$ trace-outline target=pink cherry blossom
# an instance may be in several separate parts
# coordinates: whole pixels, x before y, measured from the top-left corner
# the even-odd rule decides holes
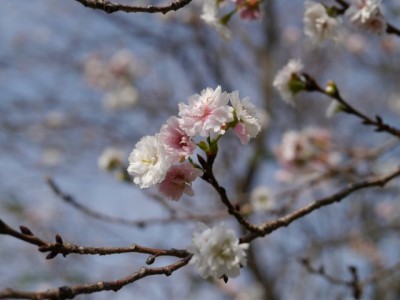
[[[159,190],[164,196],[173,200],[179,200],[184,193],[190,196],[194,194],[192,189],[191,184],[197,177],[202,175],[202,171],[196,168],[189,162],[186,162],[181,164],[172,166],[168,171],[166,175],[164,180],[159,184]]]
[[[260,18],[261,17],[260,6],[260,0],[234,0],[235,3],[240,12],[240,18],[246,20],[255,20]]]
[[[191,139],[181,127],[179,123],[179,119],[175,116],[171,116],[167,121],[161,128],[159,136],[161,141],[164,145],[166,152],[174,161],[178,161],[183,160],[190,156],[195,150],[196,146],[195,142]]]
[[[205,137],[215,134],[224,134],[225,132],[224,126],[233,120],[233,108],[227,105],[229,98],[229,94],[221,91],[221,87],[219,85],[215,90],[208,88],[202,91],[200,95],[196,94],[189,97],[189,103],[188,105],[181,103],[179,105],[179,115],[182,119],[180,121],[181,128],[187,133],[187,135],[192,137],[198,135]]]
[[[260,123],[256,115],[257,114],[255,106],[251,103],[248,97],[247,97],[240,101],[239,94],[237,91],[231,93],[230,101],[233,107],[238,122],[234,128],[234,131],[238,136],[242,144],[247,144],[251,138],[255,138],[261,129]]]

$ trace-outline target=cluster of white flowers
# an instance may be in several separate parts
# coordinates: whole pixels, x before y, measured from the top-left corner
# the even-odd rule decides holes
[[[313,128],[308,128],[301,131],[289,131],[284,134],[281,144],[277,147],[276,152],[277,157],[284,169],[278,172],[278,177],[283,180],[292,180],[296,176],[300,174],[309,174],[331,168],[338,164],[340,160],[340,154],[332,149],[331,135],[328,130]]]
[[[191,245],[186,249],[193,254],[190,264],[194,264],[198,272],[205,278],[212,276],[213,277],[219,278],[223,276],[236,277],[240,274],[240,268],[246,265],[246,251],[250,245],[246,244],[240,244],[235,232],[221,224],[213,227],[209,228],[202,224],[198,232],[194,232]]]
[[[319,44],[328,39],[337,40],[339,35],[339,31],[341,24],[341,20],[338,14],[337,8],[333,7],[328,7],[320,3],[307,0],[305,3],[305,10],[303,19],[304,23],[304,33],[313,40],[314,44]],[[354,0],[346,12],[346,15],[352,24],[361,29],[372,33],[381,34],[385,32],[387,25],[381,9],[381,0]]]
[[[86,60],[84,65],[86,78],[90,85],[101,90],[106,93],[103,99],[103,105],[107,110],[112,111],[124,110],[133,107],[137,104],[139,98],[139,94],[137,90],[133,85],[134,76],[137,72],[138,67],[130,51],[126,50],[121,50],[111,57],[109,61],[105,61],[101,57],[94,55],[90,57]]]
[[[202,175],[202,171],[187,161],[196,149],[195,137],[217,138],[232,128],[243,144],[247,144],[251,138],[255,137],[261,129],[261,125],[256,115],[256,108],[250,103],[248,98],[241,100],[237,91],[231,93],[223,92],[219,86],[215,90],[207,88],[200,93],[190,96],[187,104],[179,103],[179,117],[171,116],[156,135],[143,137],[137,144],[129,156],[129,162],[128,173],[132,175],[134,182],[142,188],[158,185],[159,191],[165,196],[173,200],[178,200],[183,194],[194,195],[190,185],[197,177]]]
[[[305,35],[309,37],[313,40],[315,44],[319,44],[325,40],[330,39],[335,40],[338,36],[338,28],[339,30],[341,20],[339,18],[335,17],[329,15],[325,6],[320,3],[318,3],[311,1],[305,1],[305,11],[303,20],[304,24],[304,29]]]
[[[352,23],[356,26],[366,31],[378,34],[384,33],[386,29],[386,22],[381,9],[381,0],[355,0],[354,2],[346,13]]]

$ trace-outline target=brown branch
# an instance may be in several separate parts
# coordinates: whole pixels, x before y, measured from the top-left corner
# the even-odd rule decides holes
[[[199,154],[198,157],[199,161],[203,169],[203,174],[201,178],[208,183],[216,190],[220,197],[221,202],[227,207],[229,214],[236,218],[236,220],[248,230],[258,235],[262,235],[262,230],[257,226],[252,224],[245,218],[241,214],[238,208],[233,205],[230,201],[227,195],[226,191],[224,187],[220,186],[214,175],[213,170],[213,164],[216,157],[216,152],[212,155],[207,154],[207,162]]]
[[[354,299],[357,300],[361,299],[363,291],[363,286],[359,279],[357,268],[353,266],[349,266],[349,270],[351,274],[352,278],[351,280],[344,280],[329,274],[325,271],[325,267],[322,265],[317,268],[311,265],[310,259],[304,258],[299,260],[299,261],[306,269],[309,273],[320,276],[331,284],[336,285],[340,285],[349,287],[352,291]]]
[[[164,267],[154,268],[142,268],[138,271],[126,277],[113,281],[102,281],[94,283],[65,286],[44,291],[35,292],[31,292],[16,290],[9,288],[0,291],[0,298],[36,299],[71,299],[78,295],[94,293],[104,291],[112,291],[116,292],[125,286],[145,277],[153,275],[163,275],[170,276],[175,271],[187,265],[190,260],[191,256],[186,256],[186,257],[173,264]]]
[[[120,11],[122,12],[131,13],[143,12],[146,13],[160,13],[165,14],[171,11],[176,11],[180,9],[189,4],[193,0],[178,0],[167,5],[157,6],[152,5],[146,6],[137,6],[121,4],[116,3],[106,0],[74,0],[80,3],[84,6],[89,8],[102,10],[109,14]]]
[[[272,221],[261,224],[258,228],[257,232],[253,232],[247,235],[240,238],[240,243],[248,243],[256,238],[260,236],[264,236],[280,228],[289,226],[292,222],[305,216],[322,207],[330,205],[334,203],[339,202],[345,198],[352,193],[362,189],[374,187],[383,187],[390,181],[395,178],[400,176],[400,168],[395,171],[384,177],[376,179],[368,179],[357,183],[349,184],[347,188],[345,188],[338,192],[332,195],[315,201],[303,207],[298,210],[287,215]]]
[[[49,252],[46,258],[51,259],[55,257],[59,254],[61,254],[65,257],[69,254],[94,255],[106,255],[126,253],[138,253],[149,254],[150,256],[147,261],[147,264],[152,264],[157,256],[170,256],[182,258],[186,257],[189,255],[187,251],[183,250],[171,249],[168,250],[162,249],[149,248],[134,244],[128,247],[85,247],[70,243],[65,243],[59,234],[55,236],[55,243],[45,241],[34,235],[30,229],[22,225],[19,232],[12,228],[0,219],[0,234],[12,236],[18,239],[37,246],[40,252]]]
[[[380,132],[386,132],[400,139],[400,129],[394,127],[385,123],[383,119],[380,116],[376,115],[375,118],[371,118],[361,112],[348,103],[340,94],[339,90],[335,86],[333,91],[329,92],[322,88],[318,84],[310,75],[304,73],[301,75],[305,78],[306,90],[312,92],[318,92],[323,94],[339,102],[342,106],[341,111],[355,116],[362,120],[362,124],[375,127],[375,131]]]

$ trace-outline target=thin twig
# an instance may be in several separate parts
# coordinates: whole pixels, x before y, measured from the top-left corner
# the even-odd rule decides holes
[[[169,250],[144,247],[136,244],[126,247],[86,247],[64,242],[60,235],[55,235],[55,243],[43,240],[38,237],[28,228],[24,226],[20,226],[20,232],[14,229],[0,219],[0,234],[12,236],[18,239],[37,246],[40,252],[49,252],[46,258],[51,259],[55,257],[59,254],[62,254],[65,258],[68,254],[95,255],[106,255],[126,253],[142,253],[151,255],[150,263],[154,262],[154,259],[159,256],[170,256],[182,258],[189,255],[186,250],[170,249]]]
[[[170,276],[175,271],[187,265],[190,260],[191,256],[188,256],[175,263],[164,267],[152,268],[142,268],[138,271],[126,277],[113,281],[103,281],[87,284],[81,284],[61,287],[44,291],[34,292],[29,292],[7,288],[3,290],[0,290],[0,298],[36,299],[71,299],[78,295],[94,293],[104,291],[112,291],[116,292],[125,286],[136,281],[148,276],[155,275],[163,275]]]
[[[339,202],[354,192],[362,189],[374,187],[383,187],[390,181],[395,178],[400,176],[400,167],[399,169],[391,173],[386,176],[376,179],[369,179],[356,183],[350,184],[345,188],[338,192],[332,195],[315,201],[301,208],[296,211],[275,220],[261,224],[258,228],[257,233],[253,232],[247,235],[240,238],[240,243],[248,243],[261,235],[264,236],[280,228],[289,226],[292,222],[305,216],[322,207],[330,205],[334,203]]]
[[[358,110],[346,101],[341,95],[339,91],[336,87],[330,92],[328,92],[324,89],[318,85],[318,84],[309,74],[303,73],[302,75],[306,82],[306,90],[312,92],[318,92],[323,94],[339,102],[342,107],[341,111],[355,116],[362,120],[362,124],[375,127],[375,131],[380,132],[386,132],[400,139],[400,129],[394,127],[385,123],[383,119],[380,116],[376,115],[374,119],[364,114]]]
[[[138,6],[122,4],[115,3],[107,0],[75,0],[83,5],[83,6],[91,8],[105,11],[107,13],[112,13],[120,11],[122,12],[131,13],[143,12],[146,13],[160,13],[165,14],[170,11],[176,11],[180,9],[189,4],[193,0],[178,0],[167,5],[153,6],[155,5],[143,6]]]

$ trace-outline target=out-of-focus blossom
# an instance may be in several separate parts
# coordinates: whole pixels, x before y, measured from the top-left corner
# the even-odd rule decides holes
[[[135,69],[135,65],[134,58],[132,54],[129,50],[123,49],[114,54],[111,58],[108,64],[108,68],[113,75],[117,77],[127,78],[131,78],[134,74]]]
[[[129,109],[133,107],[137,104],[139,98],[139,94],[136,88],[128,84],[111,91],[106,95],[103,101],[103,104],[106,109],[110,111],[117,111]]]
[[[227,26],[223,24],[222,25],[219,9],[219,3],[215,0],[204,0],[203,3],[203,10],[201,15],[201,19],[202,19],[208,24],[214,28],[221,36],[227,40],[231,39],[231,33]]]
[[[348,49],[348,51],[354,54],[360,54],[365,50],[366,46],[366,41],[364,37],[360,34],[349,34],[349,35],[345,37],[343,42],[344,46]]]
[[[298,42],[301,37],[302,33],[300,29],[296,26],[289,25],[284,28],[282,34],[282,38],[283,42],[288,45],[292,45]]]
[[[285,176],[284,178],[288,180],[292,179],[290,175],[294,175],[317,172],[337,165],[340,160],[340,155],[332,149],[331,137],[329,132],[323,129],[309,128],[302,131],[289,131],[284,134],[281,144],[276,148],[276,154],[279,161],[282,165]]]
[[[333,17],[329,15],[326,8],[320,3],[315,2],[311,1],[305,1],[305,11],[303,20],[304,24],[304,29],[305,35],[309,37],[313,40],[315,44],[319,44],[324,41],[329,39],[336,40],[338,36],[338,30],[340,26],[340,21],[337,17]]]
[[[125,158],[125,153],[120,149],[113,147],[106,147],[101,154],[98,159],[98,164],[99,168],[105,170],[105,171],[109,171],[113,170],[119,166],[122,166]]]
[[[135,147],[129,156],[129,162],[128,173],[134,177],[134,183],[139,185],[142,188],[147,188],[163,181],[171,165],[171,161],[165,151],[164,145],[160,141],[158,136],[144,136],[135,146]]]
[[[187,158],[194,153],[196,146],[195,142],[191,139],[181,127],[178,118],[172,115],[167,121],[161,128],[159,136],[162,143],[164,144],[166,152],[175,161],[180,161]]]
[[[48,128],[55,129],[59,129],[65,126],[67,122],[67,118],[65,114],[59,111],[51,111],[47,113],[45,119],[45,124]]]
[[[221,87],[219,85],[215,90],[208,88],[202,91],[200,95],[196,94],[189,97],[189,103],[188,105],[181,103],[179,105],[179,115],[182,119],[180,121],[181,128],[191,137],[198,135],[205,137],[215,134],[224,134],[225,132],[224,126],[233,120],[233,108],[227,105],[229,100],[229,94],[221,91]]]
[[[262,185],[257,187],[251,192],[250,197],[250,203],[253,210],[254,211],[264,211],[269,210],[275,207],[275,199],[271,189],[266,186]]]
[[[387,24],[383,15],[381,11],[381,0],[355,0],[348,10],[347,9],[346,14],[354,25],[364,30],[372,33],[381,34],[385,32]]]
[[[202,175],[202,170],[195,168],[190,162],[184,162],[184,163],[172,166],[168,171],[163,181],[159,185],[159,191],[166,197],[172,200],[179,200],[182,196],[184,194],[191,196],[194,194],[191,185],[192,183],[197,177]]]
[[[237,8],[238,9],[240,14],[240,18],[241,18],[245,20],[255,20],[260,19],[261,15],[260,6],[260,0],[234,0],[235,3]]]
[[[234,300],[255,300],[266,299],[266,296],[262,285],[260,284],[254,284],[252,285],[247,287],[243,289],[240,289],[240,292],[235,296]]]
[[[300,77],[300,73],[303,69],[303,65],[300,60],[294,60],[292,59],[278,72],[273,82],[273,85],[278,91],[283,100],[289,104],[295,105],[294,99],[294,95],[304,89],[304,85]]]
[[[106,90],[113,85],[113,76],[109,71],[105,62],[97,55],[93,55],[85,60],[84,67],[85,77],[88,82],[91,86]]]
[[[248,248],[249,244],[239,244],[239,241],[234,231],[221,224],[213,227],[209,228],[204,225],[199,232],[194,232],[191,245],[186,249],[193,254],[190,264],[194,264],[197,270],[202,277],[206,278],[210,276],[218,278],[222,277],[224,275],[230,277],[237,277],[240,273],[240,268],[246,265],[246,251]]]
[[[395,112],[395,113],[400,114],[400,93],[398,94],[394,94],[390,95],[389,99],[388,100],[390,109]]]
[[[62,156],[62,152],[58,148],[50,147],[52,148],[48,148],[43,151],[40,163],[42,164],[49,167],[55,166],[60,164]]]
[[[233,107],[236,118],[238,122],[235,127],[234,131],[238,136],[242,144],[247,144],[251,138],[255,138],[261,129],[261,126],[258,119],[257,119],[255,106],[251,103],[248,97],[245,98],[241,101],[239,97],[239,93],[236,91],[231,93],[230,97],[230,101]]]

